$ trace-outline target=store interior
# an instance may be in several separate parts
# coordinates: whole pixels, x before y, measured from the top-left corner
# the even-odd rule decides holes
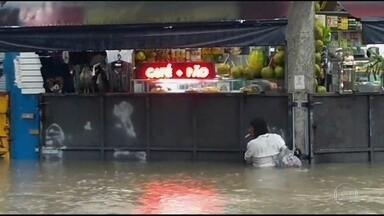
[[[42,67],[41,71],[44,82],[45,93],[74,94],[97,94],[120,93],[231,93],[241,92],[254,93],[284,92],[285,60],[284,47],[277,47],[265,46],[263,47],[240,47],[218,48],[162,49],[123,50],[108,50],[104,52],[38,52]]]
[[[342,13],[325,11],[317,11],[314,31],[315,35],[315,46],[316,50],[315,57],[315,74],[317,85],[316,93],[321,93],[330,92],[343,94],[360,93],[379,93],[383,91],[384,54],[384,44],[368,44],[364,43],[363,32],[363,26],[361,20],[346,13]]]

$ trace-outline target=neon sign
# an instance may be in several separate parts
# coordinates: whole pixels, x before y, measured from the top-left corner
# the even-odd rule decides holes
[[[162,63],[143,63],[139,65],[136,71],[136,78],[141,79],[211,79],[215,78],[215,69],[214,64],[210,63],[202,62],[195,62],[177,63],[166,62]]]

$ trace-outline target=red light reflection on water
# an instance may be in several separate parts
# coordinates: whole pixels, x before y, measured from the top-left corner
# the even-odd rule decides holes
[[[154,181],[145,184],[143,194],[138,201],[138,207],[136,214],[164,214],[168,213],[191,214],[218,214],[223,213],[224,201],[220,197],[215,188],[211,185],[195,179],[189,180],[176,180]]]

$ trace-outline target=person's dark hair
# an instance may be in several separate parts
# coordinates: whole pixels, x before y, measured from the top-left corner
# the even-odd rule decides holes
[[[255,135],[254,133],[254,136],[255,138],[261,135],[268,133],[268,130],[266,122],[263,119],[259,118],[254,118],[250,123],[251,127],[253,127]]]

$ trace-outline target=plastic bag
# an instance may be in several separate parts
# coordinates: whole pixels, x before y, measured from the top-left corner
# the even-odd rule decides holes
[[[285,148],[277,155],[274,158],[276,166],[279,167],[285,168],[290,167],[301,167],[302,165],[302,163],[300,159],[294,155],[293,151],[292,151],[287,148]]]

